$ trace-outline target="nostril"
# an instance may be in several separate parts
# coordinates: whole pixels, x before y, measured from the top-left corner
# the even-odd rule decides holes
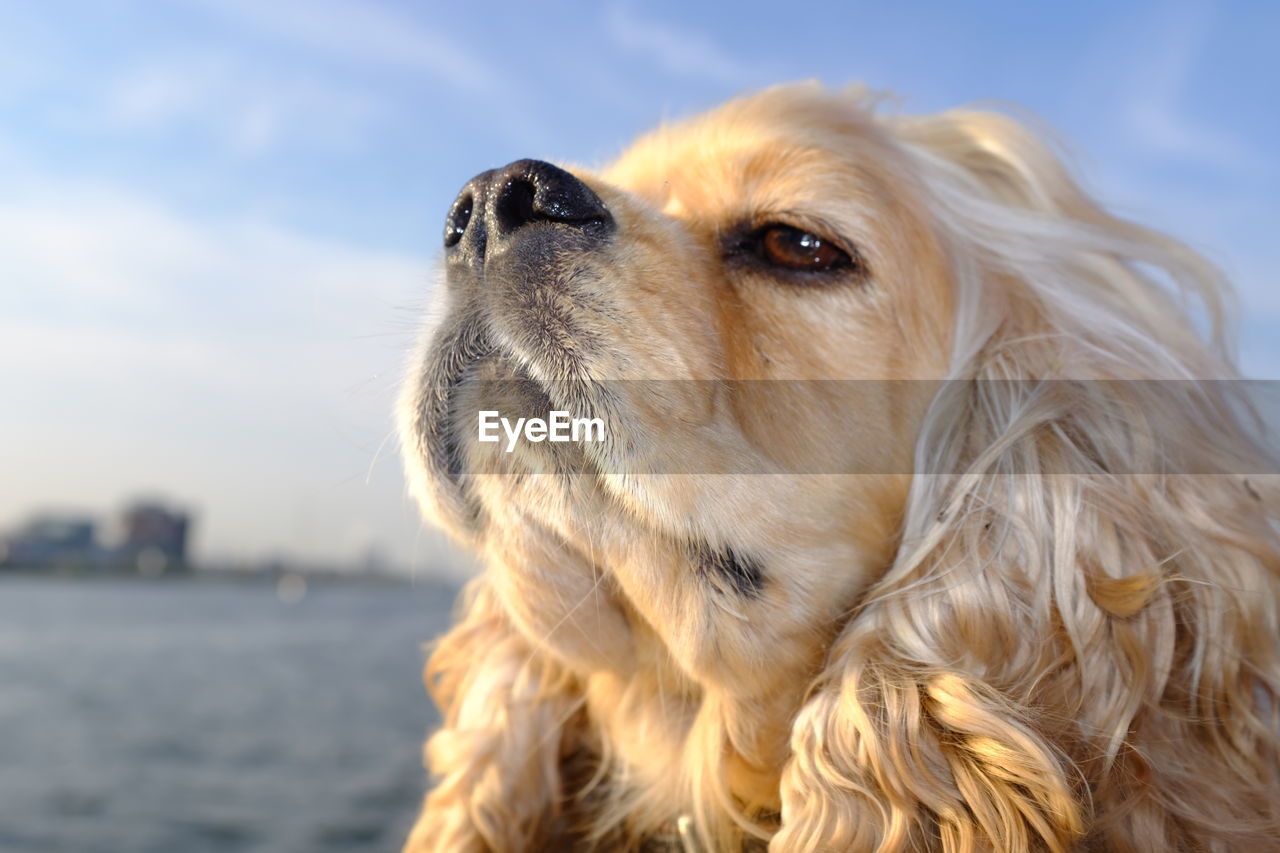
[[[473,209],[473,197],[469,192],[459,197],[455,202],[447,217],[444,235],[444,248],[451,248],[459,242],[464,234],[471,218]]]
[[[554,227],[563,235],[565,226],[594,239],[606,238],[613,230],[612,217],[601,199],[580,178],[545,161],[517,160],[498,171],[484,173],[467,186],[465,195],[474,194],[477,220],[470,226],[482,240],[485,236],[502,240],[531,225]],[[460,239],[460,229],[446,232],[446,246]],[[463,206],[462,199],[455,205],[455,213],[460,213]]]
[[[527,179],[515,178],[506,183],[500,190],[496,202],[495,211],[500,229],[506,232],[515,230],[539,217],[535,207],[536,187]]]

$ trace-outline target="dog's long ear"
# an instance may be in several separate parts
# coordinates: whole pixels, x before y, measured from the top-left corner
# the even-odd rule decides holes
[[[993,355],[991,336],[999,334],[1012,341],[1024,333],[1069,335],[1110,364],[1111,370],[1136,359],[1128,375],[1169,378],[1233,377],[1227,345],[1229,288],[1217,270],[1194,251],[1162,234],[1111,215],[1082,191],[1053,150],[1037,135],[1009,117],[989,112],[953,111],[934,116],[886,118],[886,129],[900,141],[913,182],[923,185],[924,200],[951,252],[957,307],[954,364],[958,371],[973,364],[982,349]],[[1209,326],[1210,345],[1206,347],[1188,317],[1188,308]]]
[[[533,849],[548,842],[561,804],[561,755],[580,704],[573,680],[558,664],[532,651],[509,621],[486,575],[471,582],[462,599],[463,617],[438,643],[426,667],[427,686],[444,716],[442,727],[427,741],[426,761],[437,781],[404,848],[405,853]]]
[[[1086,198],[1042,145],[1008,119],[964,114],[899,124],[898,130],[954,260],[957,302],[972,313],[957,317],[953,372],[924,420],[901,547],[892,567],[853,614],[794,726],[792,759],[784,774],[782,827],[770,849],[942,850],[1125,849],[1270,850],[1280,846],[1280,664],[1277,660],[1280,586],[1275,510],[1246,472],[1278,470],[1251,435],[1235,381],[1190,381],[1235,376],[1220,349],[1202,342],[1164,283],[1201,295],[1216,312],[1219,286],[1210,267],[1173,241],[1108,216]]]

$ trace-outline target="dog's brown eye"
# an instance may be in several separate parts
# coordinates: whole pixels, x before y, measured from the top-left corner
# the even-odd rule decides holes
[[[852,261],[849,255],[826,239],[812,233],[787,225],[775,224],[764,227],[757,232],[758,246],[762,258],[771,264],[793,270],[806,271],[827,271],[850,265]]]

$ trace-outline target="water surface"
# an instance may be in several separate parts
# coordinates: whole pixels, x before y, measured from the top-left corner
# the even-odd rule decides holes
[[[274,583],[221,581],[47,580],[0,576],[0,852],[63,851],[70,853],[183,853],[397,850],[427,782],[421,767],[421,742],[435,718],[421,683],[422,645],[446,625],[454,589],[429,583],[313,583],[296,603],[283,603]]]

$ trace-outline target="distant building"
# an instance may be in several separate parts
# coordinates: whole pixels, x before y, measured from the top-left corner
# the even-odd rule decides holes
[[[118,561],[143,574],[153,575],[187,567],[187,543],[190,520],[188,515],[153,502],[138,502],[127,507],[122,516],[123,540],[118,550]]]
[[[0,541],[0,565],[11,568],[37,569],[84,570],[93,567],[100,555],[95,542],[95,522],[84,517],[49,513],[35,516],[9,536]]]
[[[92,519],[77,515],[50,513],[37,515],[8,536],[0,539],[0,568],[65,573],[118,572],[156,575],[186,570],[188,537],[191,525],[190,515],[153,501],[140,502],[127,506],[115,522],[109,525],[106,546],[99,541],[97,527]]]

